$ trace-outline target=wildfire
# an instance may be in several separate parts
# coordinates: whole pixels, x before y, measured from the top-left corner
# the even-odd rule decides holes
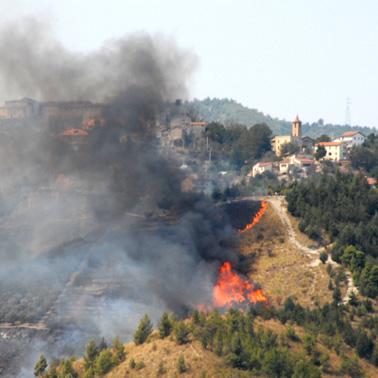
[[[243,229],[239,230],[240,233],[242,233],[251,229],[259,222],[267,209],[268,205],[267,201],[262,201],[261,204],[261,206],[259,210],[252,220],[251,223],[247,224]]]
[[[232,270],[232,266],[230,262],[226,262],[220,267],[218,280],[213,289],[213,305],[218,308],[231,307],[234,305],[252,304],[261,303],[266,303],[269,301],[261,289],[255,289],[254,284],[250,281],[241,277],[240,275]]]

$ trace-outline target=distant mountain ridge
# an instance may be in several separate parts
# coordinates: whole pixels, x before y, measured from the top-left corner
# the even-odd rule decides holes
[[[272,117],[255,109],[249,108],[231,99],[207,98],[203,100],[195,99],[184,104],[189,110],[193,114],[199,119],[209,122],[219,122],[225,124],[237,123],[245,125],[249,127],[258,123],[266,123],[271,129],[274,135],[283,135],[290,134],[291,130],[291,122]],[[362,132],[365,136],[373,132],[377,133],[377,129],[364,126],[354,126],[314,123],[304,123],[302,126],[302,134],[315,138],[323,134],[326,134],[332,137],[338,136],[344,132],[354,130]]]

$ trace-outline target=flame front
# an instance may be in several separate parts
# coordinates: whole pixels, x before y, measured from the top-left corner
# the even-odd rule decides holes
[[[268,207],[268,205],[267,201],[262,201],[261,204],[261,206],[259,210],[253,218],[251,222],[252,223],[247,224],[243,229],[239,230],[240,233],[242,233],[251,229],[259,222],[264,214]]]
[[[250,281],[241,277],[241,276],[232,270],[232,266],[230,262],[226,262],[220,267],[218,280],[213,289],[213,305],[218,308],[231,307],[234,305],[252,304],[261,303],[267,303],[267,298],[261,289],[255,289],[254,284]]]

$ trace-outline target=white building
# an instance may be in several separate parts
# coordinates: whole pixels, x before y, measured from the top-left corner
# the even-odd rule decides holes
[[[259,162],[255,164],[252,169],[247,175],[247,177],[254,177],[265,172],[272,172],[273,170],[273,163],[271,162]]]
[[[307,156],[301,155],[294,155],[296,154],[289,156],[279,162],[278,170],[279,168],[279,174],[284,175],[282,174],[287,174],[294,168],[296,168],[301,170],[305,172],[307,170],[314,166],[315,163],[313,159]]]
[[[363,144],[365,140],[365,136],[361,133],[357,131],[350,131],[344,133],[339,137],[334,140],[336,142],[341,142],[345,144],[347,149],[349,149],[355,146],[359,146]]]
[[[320,146],[324,147],[326,151],[326,155],[321,159],[325,160],[336,161],[344,160],[345,158],[345,154],[346,150],[345,148],[345,144],[342,142],[332,141],[334,142],[321,142],[315,145],[315,150],[317,151]]]

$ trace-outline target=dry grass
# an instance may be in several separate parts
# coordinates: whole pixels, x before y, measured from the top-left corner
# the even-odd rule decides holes
[[[222,359],[211,352],[202,348],[199,342],[195,341],[184,345],[178,345],[173,341],[169,339],[160,339],[152,337],[154,340],[142,345],[136,347],[134,343],[126,344],[125,348],[127,353],[126,361],[107,374],[106,377],[112,378],[127,377],[182,377],[194,377],[203,378],[218,377],[223,378],[233,377],[237,378],[252,377],[248,373],[227,367]],[[182,354],[189,371],[179,374],[177,370],[177,361]],[[144,361],[145,367],[139,370],[130,368],[129,363],[132,358],[137,362]],[[160,363],[164,367],[165,373],[160,375],[158,373]]]
[[[273,208],[269,206],[261,221],[251,230],[241,235],[241,253],[249,263],[248,272],[249,277],[261,284],[264,291],[270,298],[273,304],[279,304],[289,296],[293,296],[303,305],[312,307],[315,303],[323,304],[332,300],[332,294],[328,287],[329,277],[326,271],[326,266],[322,264],[311,266],[316,256],[308,256],[288,242],[287,232]],[[308,245],[309,241],[306,236],[302,235],[303,241]]]
[[[171,338],[160,340],[155,332],[145,344],[137,346],[133,343],[126,344],[125,349],[127,353],[125,361],[105,376],[109,378],[132,377],[165,377],[169,378],[173,377],[220,378],[240,378],[255,377],[249,372],[227,367],[223,359],[211,352],[202,348],[201,344],[197,341],[192,341],[184,345],[177,345]],[[304,329],[295,325],[291,325],[300,340],[296,341],[289,340],[286,336],[287,326],[276,320],[263,320],[259,318],[254,321],[254,329],[261,327],[265,329],[269,328],[279,336],[279,343],[297,356],[305,356],[303,341],[306,334]],[[329,347],[323,337],[319,336],[316,342],[316,349],[323,354],[329,355],[330,367],[326,373],[322,372],[322,377],[341,377],[339,373],[343,356],[353,357],[354,353],[346,344],[341,345],[339,354]],[[375,368],[363,360],[359,359],[360,364],[364,371],[366,377],[375,377],[377,372]],[[177,370],[177,361],[180,356],[184,357],[187,368],[187,372],[179,374]],[[83,359],[76,361],[74,366],[81,378],[84,374],[83,367]],[[132,359],[137,363],[143,361],[145,367],[138,369],[129,367]],[[164,372],[159,374],[160,365],[164,367]]]

